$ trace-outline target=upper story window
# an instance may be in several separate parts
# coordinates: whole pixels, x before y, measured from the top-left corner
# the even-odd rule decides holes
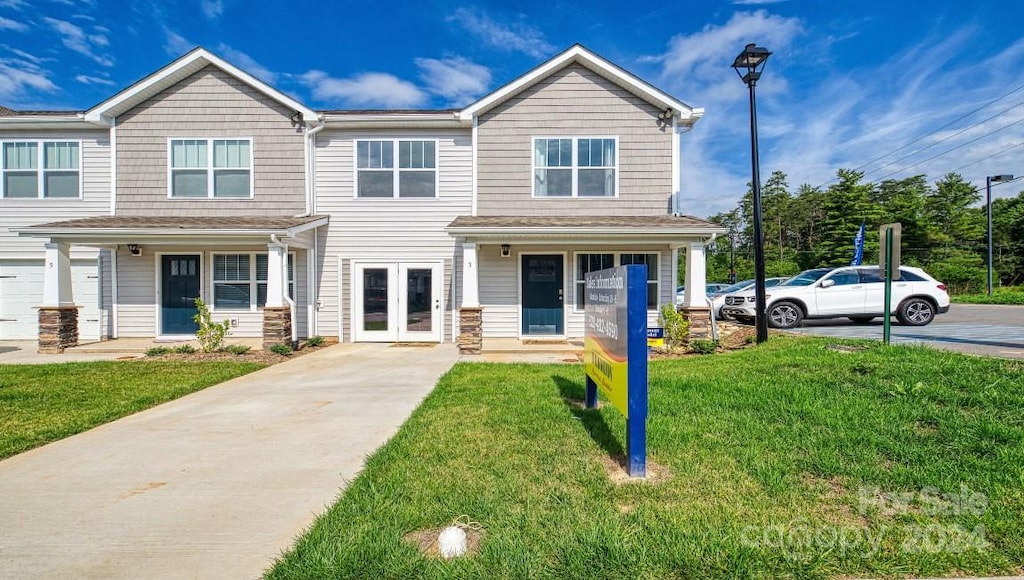
[[[252,139],[171,139],[169,146],[169,198],[253,198],[252,161]]]
[[[81,198],[81,146],[79,141],[21,141],[19,142],[3,142],[0,158],[0,169],[2,176],[0,183],[0,196],[7,198]]]
[[[534,138],[533,143],[533,196],[538,197],[615,197],[617,193],[617,139],[605,137],[582,137],[578,138]]]
[[[396,139],[392,140],[356,140],[356,196],[371,198],[437,198],[437,142],[433,140],[411,140]]]

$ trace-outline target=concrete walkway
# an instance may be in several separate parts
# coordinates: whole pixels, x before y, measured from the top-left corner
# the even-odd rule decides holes
[[[346,343],[236,379],[47,446],[0,461],[0,578],[257,578],[331,502],[362,467],[365,456],[390,438],[458,357],[455,346],[411,347]]]

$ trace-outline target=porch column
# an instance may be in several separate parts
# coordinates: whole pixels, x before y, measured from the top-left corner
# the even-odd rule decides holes
[[[62,353],[65,348],[78,345],[78,308],[74,303],[71,275],[71,265],[69,253],[69,245],[65,243],[50,242],[45,244],[45,258],[43,303],[39,308],[38,321],[38,352],[49,354]]]
[[[285,299],[286,289],[288,248],[286,244],[273,242],[268,244],[267,296],[263,312],[263,344],[265,348],[284,343],[291,344],[291,309]]]
[[[685,245],[686,253],[686,265],[684,281],[685,289],[685,299],[679,310],[690,323],[689,335],[691,339],[711,337],[710,320],[710,309],[707,303],[705,290],[706,280],[706,267],[704,251],[704,243],[700,241],[690,241]]]
[[[461,245],[463,249],[462,274],[462,298],[459,310],[459,328],[460,332],[457,342],[460,353],[465,354],[480,354],[482,347],[482,309],[479,300],[477,243],[465,242]]]

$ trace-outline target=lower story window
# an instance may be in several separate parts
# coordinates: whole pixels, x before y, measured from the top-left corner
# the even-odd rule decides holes
[[[582,253],[576,255],[575,282],[575,305],[577,310],[583,310],[585,306],[585,278],[587,273],[613,267],[635,264],[647,266],[647,310],[657,310],[659,293],[658,276],[658,253]]]
[[[268,256],[264,253],[255,253],[251,254],[214,254],[213,259],[213,304],[215,310],[253,310],[264,306],[267,298]],[[294,299],[295,294],[294,265],[294,254],[288,254],[288,295]]]

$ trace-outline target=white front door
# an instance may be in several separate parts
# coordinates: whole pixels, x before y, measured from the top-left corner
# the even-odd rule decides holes
[[[439,263],[357,263],[353,267],[353,336],[355,341],[366,342],[442,342],[444,312],[443,307],[443,266]]]

